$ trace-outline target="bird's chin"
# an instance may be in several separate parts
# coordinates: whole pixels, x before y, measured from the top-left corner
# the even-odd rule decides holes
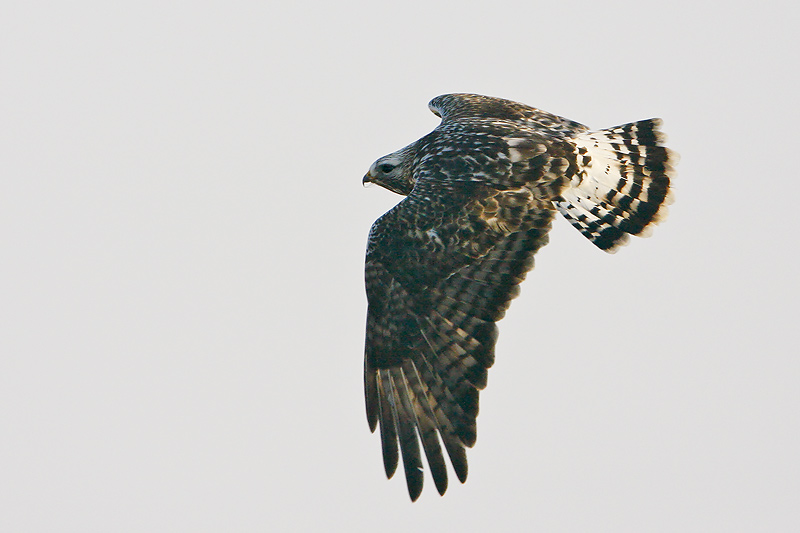
[[[374,180],[372,175],[369,173],[364,176],[362,180],[362,184],[365,188],[367,187],[371,187],[375,185],[379,186],[392,192],[404,196],[406,196],[408,193],[401,190],[397,187],[389,183],[382,182],[377,180]]]
[[[408,194],[397,188],[390,186],[383,185],[383,187],[390,191],[399,195],[405,196]]]

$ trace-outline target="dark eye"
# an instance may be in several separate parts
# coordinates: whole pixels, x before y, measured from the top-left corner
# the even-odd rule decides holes
[[[383,164],[379,166],[380,171],[383,173],[387,174],[391,172],[395,167],[394,165],[388,164]]]

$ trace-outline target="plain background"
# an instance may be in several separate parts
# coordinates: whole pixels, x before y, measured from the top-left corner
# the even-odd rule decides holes
[[[798,347],[797,7],[791,2],[730,3],[412,2],[155,2],[12,2],[4,7],[0,28],[0,525],[2,531],[451,531],[799,531],[800,525],[800,359]],[[379,188],[362,189],[361,178],[374,160],[417,139],[438,123],[425,104],[445,92],[474,92],[514,99],[599,128],[654,116],[663,117],[670,147],[682,155],[669,219],[648,239],[636,239],[614,256],[599,251],[561,219],[499,330],[498,356],[482,398],[477,447],[469,451],[470,479],[439,498],[429,477],[419,503],[410,504],[402,478],[384,480],[378,437],[367,430],[361,378],[365,311],[363,259],[368,227],[400,198]]]

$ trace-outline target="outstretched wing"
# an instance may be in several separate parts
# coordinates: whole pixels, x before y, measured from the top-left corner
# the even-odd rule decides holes
[[[453,122],[467,118],[496,119],[512,121],[517,129],[533,129],[540,133],[545,133],[552,138],[566,138],[589,130],[585,125],[545,111],[516,102],[504,99],[474,94],[455,93],[437,96],[430,101],[428,105],[430,110],[445,122]]]
[[[463,169],[458,161],[439,161],[420,174],[412,193],[373,225],[367,250],[366,282],[369,305],[365,357],[365,384],[367,415],[371,431],[380,425],[385,471],[391,478],[398,464],[398,442],[411,499],[416,500],[424,486],[420,440],[439,494],[447,489],[447,472],[440,439],[461,482],[467,480],[466,448],[475,444],[479,391],[486,386],[487,370],[493,363],[497,331],[495,322],[503,316],[522,279],[533,266],[533,254],[546,243],[554,212],[551,200],[563,179],[564,160],[544,153],[539,157],[492,166],[495,179],[488,183],[456,179],[453,168],[458,176],[475,175],[476,169]],[[511,179],[521,173],[540,176],[538,181]],[[505,180],[509,185],[504,187],[496,184]]]

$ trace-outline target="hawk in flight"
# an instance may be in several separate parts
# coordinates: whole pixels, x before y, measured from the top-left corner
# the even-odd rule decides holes
[[[671,201],[670,180],[677,157],[663,145],[659,119],[644,120],[594,132],[582,124],[518,103],[474,94],[451,94],[435,97],[428,106],[442,120],[438,127],[419,140],[376,161],[363,178],[406,197],[374,223],[370,231],[366,255],[365,277],[368,300],[364,372],[367,420],[373,432],[379,424],[386,475],[392,478],[401,454],[411,501],[417,500],[423,488],[422,448],[439,494],[446,492],[448,480],[442,444],[461,483],[467,478],[466,448],[475,445],[479,391],[486,386],[488,368],[493,365],[497,326],[533,264],[533,256],[546,242],[557,211],[600,249],[613,253],[633,235],[646,236],[663,217]]]

